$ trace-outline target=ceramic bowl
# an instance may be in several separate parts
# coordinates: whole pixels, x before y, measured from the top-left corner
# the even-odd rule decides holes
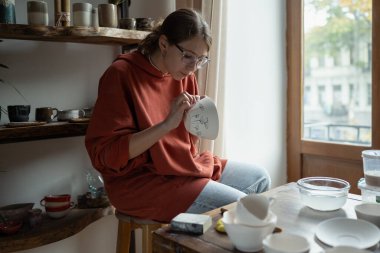
[[[338,246],[336,247],[330,248],[325,251],[325,253],[368,253],[372,252],[370,251],[349,246]]]
[[[218,136],[219,126],[219,120],[217,111],[216,106],[212,100],[208,97],[205,97],[200,100],[187,111],[185,115],[184,121],[185,129],[192,134],[202,138],[213,140]]]
[[[69,206],[57,207],[45,207],[46,213],[48,216],[55,219],[64,217],[65,216],[69,213],[71,209],[70,204]]]
[[[309,177],[307,178],[303,178],[297,181],[297,184],[303,204],[315,210],[322,211],[331,211],[336,210],[340,208],[346,203],[348,194],[350,188],[350,184],[346,181],[341,179],[328,177]]]
[[[228,236],[232,243],[238,250],[246,252],[255,252],[261,250],[263,247],[262,241],[267,235],[272,233],[275,227],[277,221],[277,217],[274,213],[270,212],[268,214],[270,222],[264,226],[250,226],[239,224],[234,223],[236,209],[232,209],[232,210],[224,212],[222,220],[225,229]]]
[[[28,211],[32,209],[34,205],[34,203],[17,203],[19,204],[14,204],[1,207],[0,208],[0,216],[4,218],[5,220],[18,222],[19,221],[25,221],[28,217]]]
[[[309,251],[310,245],[308,241],[305,237],[298,235],[287,233],[277,233],[273,234],[268,234],[263,241],[263,247],[265,253],[305,253]]]
[[[362,203],[362,204],[355,206],[355,211],[358,219],[360,219],[365,220],[374,224],[379,227],[380,227],[380,204],[372,203]]]
[[[22,221],[7,221],[9,222],[1,223],[0,224],[0,233],[9,235],[17,233],[21,228],[23,224]]]

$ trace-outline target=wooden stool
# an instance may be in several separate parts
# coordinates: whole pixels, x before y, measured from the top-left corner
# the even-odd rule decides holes
[[[152,253],[152,232],[157,229],[163,226],[163,224],[150,220],[146,220],[135,218],[131,216],[126,215],[116,211],[115,214],[119,221],[118,223],[118,227],[117,246],[116,253],[129,253],[131,242],[131,235],[134,230],[138,228],[142,228],[142,253]]]

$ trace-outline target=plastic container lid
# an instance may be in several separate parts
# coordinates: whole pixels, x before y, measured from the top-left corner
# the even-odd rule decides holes
[[[376,159],[380,159],[380,150],[366,150],[362,151],[362,157]]]

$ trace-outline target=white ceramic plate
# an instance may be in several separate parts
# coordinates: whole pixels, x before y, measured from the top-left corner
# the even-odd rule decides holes
[[[371,251],[360,249],[354,247],[348,246],[339,246],[337,247],[331,248],[326,250],[325,253],[371,253]]]
[[[315,236],[322,242],[330,246],[336,247],[337,246],[350,246],[358,248],[363,249],[369,248],[377,244],[380,240],[380,229],[373,224],[363,220],[359,220],[339,217],[338,218],[334,218],[321,222],[317,227]]]

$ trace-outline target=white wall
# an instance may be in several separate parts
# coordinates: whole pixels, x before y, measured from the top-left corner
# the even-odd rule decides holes
[[[285,1],[271,0],[238,0],[236,1],[228,1],[227,33],[226,86],[226,102],[225,106],[226,112],[225,118],[226,136],[225,151],[228,158],[257,164],[267,169],[272,179],[272,186],[277,186],[286,182],[286,89],[285,34]]]
[[[92,106],[96,99],[97,93],[98,79],[120,51],[120,47],[116,46],[67,43],[29,41],[15,40],[4,40],[0,45],[0,62],[9,66],[9,70],[0,69],[0,77],[17,87],[27,99],[27,102],[8,86],[0,85],[0,105],[4,107],[14,104],[29,104],[33,107],[29,119],[34,121],[35,107],[52,106],[62,109],[81,108]],[[0,206],[23,202],[35,202],[34,207],[40,207],[39,202],[45,194],[70,193],[75,201],[77,195],[82,194],[88,190],[83,171],[92,167],[84,146],[84,137],[65,138],[6,144],[0,145]],[[86,252],[115,252],[116,242],[117,223],[114,216],[109,216],[94,223],[76,235],[58,242],[22,252],[63,252],[67,253]],[[173,0],[150,1],[132,0],[130,12],[131,17],[140,17],[149,16],[154,17],[165,16],[173,10]],[[26,1],[16,1],[16,18],[18,24],[26,24]],[[54,0],[45,0],[49,7],[49,24],[53,25]],[[108,0],[98,0],[86,1],[74,0],[73,2],[90,2],[95,6],[100,3],[106,3]],[[2,114],[0,125],[9,122],[7,116]],[[149,14],[147,10],[155,10]]]

